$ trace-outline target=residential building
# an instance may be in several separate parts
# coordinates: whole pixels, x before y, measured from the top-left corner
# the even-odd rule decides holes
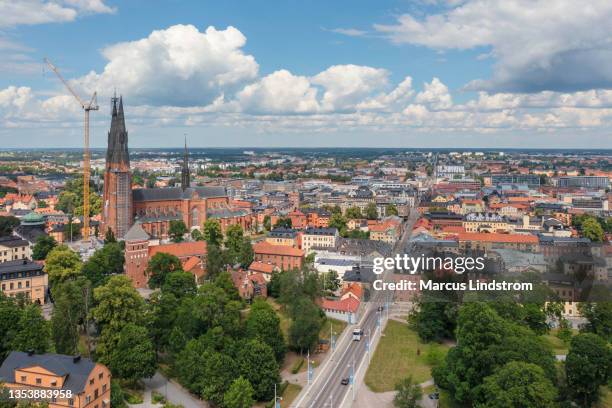
[[[29,243],[28,241],[13,235],[10,236],[0,237],[0,263],[9,261],[25,259],[31,259],[31,253]]]
[[[45,303],[48,284],[48,275],[43,269],[42,264],[24,259],[0,263],[0,290],[7,296],[14,297],[22,293],[26,298],[36,303],[41,304]]]
[[[275,228],[269,232],[265,239],[265,241],[271,244],[276,245],[283,245],[295,247],[299,246],[298,232],[294,229],[286,228]]]
[[[111,374],[108,368],[87,358],[48,353],[44,354],[37,354],[12,351],[0,367],[0,381],[9,389],[32,390],[62,390],[69,397],[63,398],[49,398],[49,408],[79,408],[83,407],[100,408],[109,408],[111,399]]]
[[[372,240],[385,242],[390,244],[394,244],[400,239],[402,232],[402,225],[401,221],[397,218],[388,218],[380,222],[369,226],[370,238]]]
[[[256,297],[267,297],[267,281],[262,273],[239,270],[234,270],[230,272],[232,280],[241,298],[247,300],[252,300]]]
[[[309,254],[313,248],[328,248],[336,246],[336,242],[339,236],[337,228],[306,228],[302,235],[302,248],[306,254]]]
[[[259,242],[253,245],[254,255],[254,260],[272,264],[281,269],[282,270],[288,270],[302,267],[304,255],[304,251],[298,248],[281,245],[274,245],[267,242]]]

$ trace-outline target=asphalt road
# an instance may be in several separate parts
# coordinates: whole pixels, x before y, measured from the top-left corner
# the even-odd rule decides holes
[[[348,377],[357,370],[362,362],[367,356],[366,345],[370,335],[374,336],[380,315],[381,323],[385,312],[378,312],[379,306],[384,306],[387,300],[392,300],[393,293],[389,291],[376,291],[366,306],[360,325],[347,326],[352,339],[352,332],[354,328],[359,327],[363,329],[364,334],[360,341],[350,341],[346,343],[339,344],[330,362],[332,369],[325,368],[327,372],[323,378],[317,378],[304,398],[295,406],[301,408],[326,408],[340,407],[345,397],[352,400],[353,385],[341,385],[342,379]],[[405,225],[403,235],[394,248],[393,255],[404,252],[408,240],[417,217],[416,211],[412,213]],[[383,281],[390,282],[394,271],[390,270],[384,273],[382,277]]]

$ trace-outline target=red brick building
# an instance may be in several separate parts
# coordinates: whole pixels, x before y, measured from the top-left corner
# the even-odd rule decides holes
[[[302,267],[304,255],[304,251],[298,248],[282,245],[275,245],[265,242],[260,242],[253,245],[254,255],[254,260],[275,265],[282,270],[288,270]]]

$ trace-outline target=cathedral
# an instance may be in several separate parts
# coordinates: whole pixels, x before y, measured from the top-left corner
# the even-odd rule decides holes
[[[208,218],[218,219],[224,231],[228,225],[239,224],[247,232],[251,227],[251,214],[246,210],[232,208],[225,188],[221,186],[191,186],[189,163],[189,155],[186,143],[183,158],[180,186],[163,188],[132,188],[128,147],[128,133],[126,129],[122,96],[121,98],[112,97],[111,127],[108,136],[108,145],[104,178],[104,189],[101,233],[105,234],[110,228],[118,239],[122,239],[134,223],[138,222],[150,237],[156,239],[167,239],[170,221],[182,220],[189,230],[200,229]]]

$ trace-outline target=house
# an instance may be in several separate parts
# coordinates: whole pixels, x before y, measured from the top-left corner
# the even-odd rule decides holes
[[[280,268],[275,265],[271,263],[267,263],[260,261],[253,261],[250,265],[248,269],[250,272],[257,273],[261,273],[268,282],[271,278],[273,273],[276,272],[280,272]]]
[[[14,297],[21,294],[33,302],[44,305],[48,286],[48,275],[43,269],[42,264],[24,259],[0,263],[0,291],[7,296]]]
[[[298,233],[295,229],[287,228],[275,228],[270,231],[266,237],[265,241],[271,244],[276,245],[283,245],[295,247],[299,247],[299,240]]]
[[[306,254],[310,253],[313,247],[320,248],[326,248],[335,247],[339,236],[337,228],[308,228],[303,232],[302,239],[302,248]]]
[[[98,408],[105,408],[110,407],[111,393],[111,374],[108,368],[87,358],[48,353],[44,354],[37,354],[12,351],[0,367],[0,381],[9,389],[43,390],[48,391],[55,390],[62,391],[66,398],[49,398],[49,408],[62,408],[66,407],[77,408],[85,407]]]
[[[28,241],[13,235],[10,236],[0,237],[0,263],[9,261],[25,259],[31,259],[31,253]]]
[[[257,272],[253,272],[241,270],[231,271],[231,277],[235,287],[238,291],[239,295],[242,299],[251,300],[258,296],[267,297],[267,282],[263,274]]]
[[[363,299],[364,291],[360,283],[354,282],[348,282],[342,285],[340,297],[332,299],[324,298],[319,301],[320,306],[328,317],[348,322],[350,324],[352,324],[359,321],[361,312],[361,304]]]
[[[402,231],[401,228],[401,221],[397,217],[392,218],[391,217],[373,225],[369,226],[370,235],[370,239],[376,241],[380,241],[385,242],[390,244],[394,244],[398,241],[401,236]]]
[[[267,242],[259,242],[253,245],[254,256],[254,260],[272,264],[281,269],[282,270],[288,270],[296,268],[300,269],[302,266],[304,255],[304,251],[298,248],[281,245],[274,245]]]

